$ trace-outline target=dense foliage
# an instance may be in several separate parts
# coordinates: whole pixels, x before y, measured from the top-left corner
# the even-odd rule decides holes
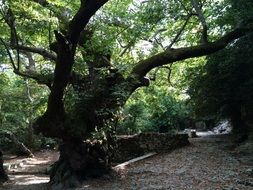
[[[223,50],[207,57],[206,61],[203,62],[188,70],[188,81],[190,81],[189,90],[189,94],[191,97],[190,101],[196,117],[203,119],[209,119],[218,120],[226,118],[232,122],[235,133],[249,133],[252,124],[251,115],[253,107],[251,98],[253,91],[252,85],[253,79],[253,67],[252,50],[253,41],[252,34],[250,34],[238,40]],[[252,12],[253,2],[251,1],[245,0],[241,2],[230,0],[231,4],[225,16],[226,20],[222,22],[227,22],[233,25],[239,20],[243,18],[248,18],[252,17]]]
[[[160,69],[159,73],[155,82],[152,82],[150,86],[147,88],[140,89],[134,93],[123,108],[124,108],[121,115],[121,122],[119,128],[119,132],[124,134],[124,132],[129,134],[148,131],[163,132],[169,132],[173,133],[185,128],[190,117],[189,109],[186,103],[187,98],[182,91],[183,91],[179,86],[173,85],[168,81],[168,74],[166,69]],[[177,77],[172,73],[169,80],[173,80]],[[174,68],[174,71],[178,70],[178,68]]]
[[[0,96],[0,123],[1,147],[7,150],[14,144],[9,140],[11,139],[6,138],[6,134],[12,133],[22,142],[26,144],[29,148],[36,149],[40,148],[42,144],[43,139],[40,137],[34,137],[32,130],[32,124],[35,118],[42,113],[45,109],[46,103],[46,98],[48,93],[47,89],[39,88],[37,84],[32,81],[27,79],[23,79],[19,77],[15,77],[10,71],[6,71],[0,74],[0,89],[1,87]]]
[[[200,74],[195,76],[190,86],[189,94],[191,95],[191,99],[194,103],[195,112],[199,116],[213,118],[228,118],[233,120],[237,120],[241,118],[241,113],[247,106],[247,112],[252,112],[253,107],[248,106],[252,106],[253,80],[253,61],[252,57],[253,49],[253,40],[252,35],[249,35],[241,39],[227,48],[213,55],[208,57],[206,64],[197,68]],[[243,123],[235,124],[242,127]]]

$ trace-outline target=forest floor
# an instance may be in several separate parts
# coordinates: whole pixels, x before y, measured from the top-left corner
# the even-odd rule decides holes
[[[156,190],[186,190],[190,189],[195,190],[253,190],[253,156],[239,152],[231,142],[230,137],[226,135],[209,135],[190,139],[190,145],[165,154],[160,154],[132,164],[118,171],[119,175],[112,178],[108,176],[101,179],[90,179],[84,182],[83,186],[75,189],[84,190]],[[50,189],[46,183],[49,179],[47,175],[41,174],[46,172],[48,165],[54,162],[58,157],[58,153],[54,151],[43,151],[35,154],[35,158],[18,158],[6,160],[6,164],[11,163],[20,163],[19,166],[9,169],[10,182],[6,183],[0,189],[27,190],[45,190]]]

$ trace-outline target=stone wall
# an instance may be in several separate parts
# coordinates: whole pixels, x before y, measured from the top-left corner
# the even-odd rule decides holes
[[[141,133],[141,134],[130,136],[119,136],[117,140],[117,148],[115,153],[115,157],[114,161],[117,162],[123,162],[142,155],[148,152],[155,152],[159,153],[164,152],[168,152],[177,148],[179,148],[189,144],[188,138],[188,134],[174,134],[174,135],[166,133]]]

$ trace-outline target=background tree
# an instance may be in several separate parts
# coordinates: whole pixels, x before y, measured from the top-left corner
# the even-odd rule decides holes
[[[251,58],[252,50],[252,34],[237,41],[237,42],[225,49],[208,57],[207,63],[203,66],[199,68],[201,70],[200,75],[196,75],[190,86],[189,94],[191,95],[191,99],[194,103],[195,111],[198,116],[214,118],[228,118],[231,120],[235,134],[241,133],[244,134],[249,134],[250,130],[250,126],[247,126],[246,123],[250,123],[249,116],[252,111],[252,101],[251,99],[253,90],[252,87],[253,73],[252,56]]]
[[[123,108],[123,112],[121,116],[123,120],[119,123],[118,132],[120,133],[131,134],[141,132],[167,132],[174,133],[179,130],[185,127],[185,125],[189,119],[188,107],[186,104],[186,98],[181,96],[181,92],[174,89],[168,81],[168,74],[166,69],[160,69],[159,74],[157,77],[156,81],[152,81],[149,87],[145,88],[138,89],[128,100]],[[175,79],[171,76],[171,80]],[[174,71],[176,70],[174,67]],[[165,72],[167,73],[160,73]]]
[[[198,117],[214,118],[218,119],[225,118],[230,119],[232,123],[234,132],[236,135],[251,136],[252,130],[252,114],[252,102],[251,98],[253,90],[252,87],[252,72],[253,67],[251,53],[252,55],[252,33],[240,39],[223,50],[207,57],[206,64],[203,64],[190,71],[193,80],[191,82],[189,91],[195,112]],[[231,6],[228,10],[225,17],[225,23],[226,22],[233,26],[242,18],[248,18],[252,17],[252,12],[253,2],[251,1],[245,0],[241,2],[230,0]],[[224,20],[219,22],[224,22]]]
[[[148,74],[152,69],[166,65],[189,58],[201,56],[213,53],[226,47],[229,43],[253,30],[251,19],[246,20],[233,30],[225,34],[221,27],[215,25],[215,16],[221,16],[223,2],[217,1],[172,1],[168,2],[164,0],[158,1],[152,0],[148,1],[88,0],[75,1],[70,4],[64,0],[50,1],[24,0],[10,1],[1,2],[1,12],[2,16],[1,23],[4,34],[1,39],[2,44],[9,58],[14,71],[18,75],[34,79],[39,83],[47,86],[50,90],[46,112],[38,118],[33,126],[36,133],[41,133],[45,136],[62,139],[63,144],[60,148],[60,159],[54,166],[50,177],[53,184],[68,186],[74,186],[86,176],[97,176],[107,172],[110,167],[110,153],[113,149],[113,136],[118,110],[122,107],[133,92],[140,87],[149,86]],[[94,133],[102,131],[102,139],[93,143],[88,143]],[[220,31],[214,34],[209,31]],[[212,23],[206,21],[210,19]]]
[[[1,149],[0,151],[0,183],[1,183],[5,182],[9,179],[7,174],[6,173],[3,167],[3,155]]]
[[[10,144],[13,144],[13,142],[8,142],[11,140],[6,138],[6,134],[11,134],[15,135],[18,139],[32,149],[38,149],[40,144],[38,140],[34,138],[32,131],[32,123],[34,119],[44,112],[46,105],[48,91],[42,89],[38,89],[38,85],[33,81],[14,76],[13,75],[11,70],[5,67],[5,71],[0,71],[0,86],[1,90],[0,95],[0,124],[1,128],[0,131],[1,139],[0,143],[3,150],[10,150]],[[20,146],[18,149],[13,146],[16,150],[14,152],[20,151]]]

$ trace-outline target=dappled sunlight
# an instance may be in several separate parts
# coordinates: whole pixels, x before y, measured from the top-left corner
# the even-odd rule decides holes
[[[30,190],[37,189],[46,189],[44,188],[48,186],[49,179],[50,181],[49,175],[47,175],[49,169],[51,164],[55,162],[58,158],[60,154],[56,151],[47,150],[43,150],[43,151],[36,152],[34,153],[35,157],[31,158],[17,157],[8,156],[9,159],[5,160],[5,164],[4,165],[8,173],[10,180],[4,185],[8,189],[16,189],[14,190],[23,189],[32,189]]]
[[[15,185],[26,185],[35,184],[48,183],[49,181],[49,177],[47,176],[25,175],[11,175],[9,176],[11,181],[13,181]]]
[[[202,132],[196,132],[197,136],[203,137],[211,135],[212,135],[216,134],[212,131],[206,131]]]

